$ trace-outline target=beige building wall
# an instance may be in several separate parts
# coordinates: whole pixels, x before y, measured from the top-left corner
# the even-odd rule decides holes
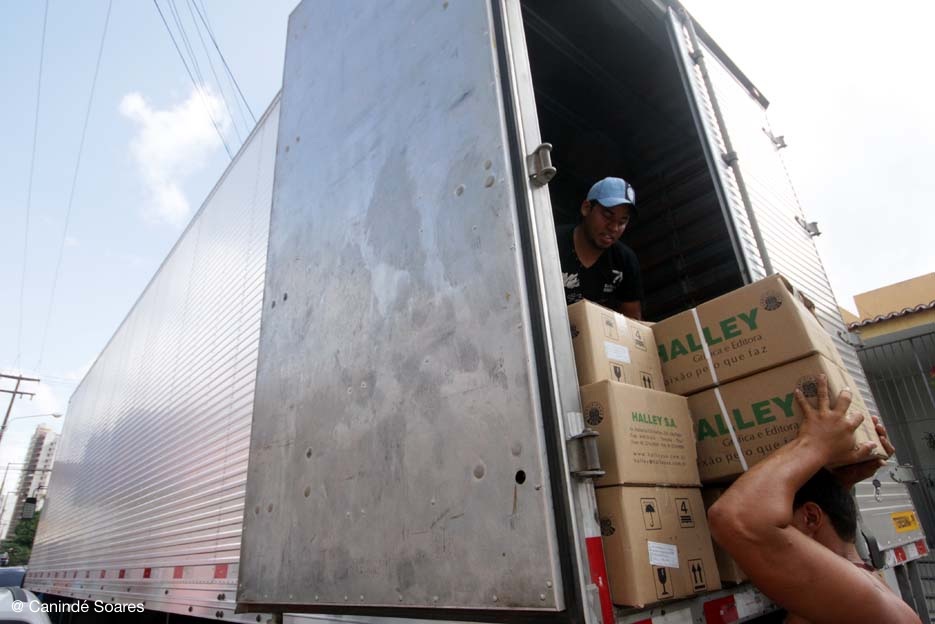
[[[935,323],[935,273],[930,273],[915,278],[856,295],[854,299],[858,312],[856,316],[841,307],[842,316],[852,331],[865,340],[929,324]],[[903,312],[925,304],[931,307],[917,312]],[[883,318],[893,314],[892,318]]]
[[[915,278],[856,295],[854,299],[857,306],[860,320],[866,320],[896,312],[922,304],[927,304],[935,301],[935,273],[930,273]]]

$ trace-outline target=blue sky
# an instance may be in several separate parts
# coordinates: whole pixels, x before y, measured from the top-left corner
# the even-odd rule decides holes
[[[0,370],[37,373],[45,379],[36,401],[17,401],[13,416],[63,411],[78,380],[109,339],[229,161],[152,2],[124,0],[113,4],[44,351],[41,345],[89,91],[108,4],[106,0],[50,1],[47,28],[23,302],[22,332],[18,332],[26,205],[44,1],[3,2],[0,24],[0,116],[4,121],[0,142],[0,264],[5,278],[0,307]],[[935,270],[935,252],[929,241],[935,222],[930,200],[935,194],[935,123],[928,109],[935,93],[924,60],[930,57],[927,28],[935,16],[932,2],[912,1],[897,11],[882,11],[874,3],[753,0],[684,0],[689,9],[772,101],[771,118],[790,146],[785,155],[806,212],[825,232],[817,241],[839,301],[850,307],[853,294]],[[280,86],[287,17],[297,0],[203,0],[215,35],[254,113],[259,117]],[[21,458],[35,425],[46,422],[60,429],[62,420],[28,419],[13,422],[0,447],[0,469]],[[245,132],[236,108],[231,123],[219,99],[208,100],[234,151],[239,144],[235,123]],[[185,0],[175,1],[200,60],[205,58]],[[171,24],[168,0],[159,0]]]
[[[188,217],[199,205],[230,161],[197,99],[192,100],[193,87],[152,1],[114,1],[97,82],[41,366],[37,368],[80,139],[108,3],[103,0],[49,2],[25,280],[21,341],[18,326],[27,194],[44,5],[42,0],[3,3],[0,24],[0,118],[5,120],[0,138],[0,264],[5,278],[0,307],[0,372],[21,371],[47,379],[35,400],[18,400],[12,417],[64,410],[78,380],[116,329],[181,232]],[[213,32],[254,113],[259,117],[280,87],[287,18],[297,0],[238,1],[203,0]],[[37,424],[46,423],[60,430],[62,419],[37,418],[12,421],[0,447],[0,470],[20,459]],[[185,0],[175,3],[206,75],[211,76]],[[179,201],[165,198],[174,187],[188,202],[187,214],[179,214]],[[225,133],[233,151],[239,146],[235,128],[229,124]],[[169,22],[174,25],[167,0],[159,0]],[[243,138],[246,132],[236,109],[232,110]],[[0,395],[0,408],[5,409],[9,394]],[[216,106],[219,121],[227,112]]]

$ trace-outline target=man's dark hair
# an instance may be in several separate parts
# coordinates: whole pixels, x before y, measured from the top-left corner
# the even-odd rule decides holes
[[[587,200],[590,206],[590,210],[594,210],[596,206],[601,206],[597,200]],[[577,222],[580,223],[584,221],[584,216],[579,210],[576,213],[577,218]]]
[[[809,501],[818,505],[829,518],[835,531],[842,540],[852,542],[856,541],[857,523],[857,511],[855,502],[849,491],[826,469],[821,469],[798,490],[794,498],[793,509],[797,510]]]

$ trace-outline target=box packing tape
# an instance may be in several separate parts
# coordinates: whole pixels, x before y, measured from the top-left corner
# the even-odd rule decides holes
[[[697,308],[692,308],[691,311],[701,342],[704,355],[708,364],[712,379],[715,385],[714,390],[716,399],[733,444],[738,456],[741,467],[744,472],[748,471],[748,465],[732,422],[732,420],[721,395],[717,374],[706,337],[703,330],[697,310]]]

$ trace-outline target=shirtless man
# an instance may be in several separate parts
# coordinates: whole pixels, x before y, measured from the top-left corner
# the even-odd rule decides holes
[[[872,572],[860,558],[854,543],[856,532],[856,509],[848,491],[851,484],[874,473],[884,460],[868,459],[876,443],[853,446],[851,435],[863,419],[861,415],[846,416],[852,393],[844,389],[831,409],[826,378],[819,378],[818,409],[812,408],[798,389],[795,396],[805,415],[797,438],[768,457],[738,479],[710,509],[708,515],[712,535],[748,575],[752,583],[787,611],[762,620],[792,624],[857,623],[920,624],[919,617]],[[894,450],[878,420],[874,421],[887,454]],[[846,463],[851,465],[832,476],[823,466]]]

